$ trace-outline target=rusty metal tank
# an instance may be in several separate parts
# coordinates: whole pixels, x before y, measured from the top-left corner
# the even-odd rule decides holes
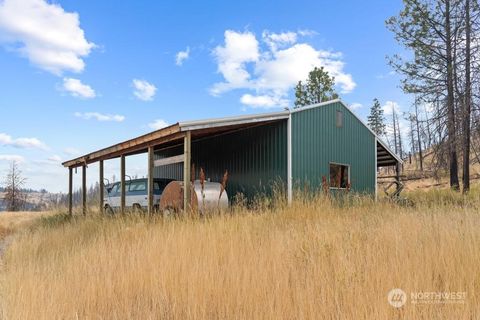
[[[222,187],[221,183],[204,181],[203,190],[199,180],[197,180],[190,184],[191,195],[190,204],[193,211],[196,212],[203,213],[211,211],[222,210],[228,208],[228,196],[226,190],[221,191]],[[172,181],[165,187],[160,200],[159,208],[161,212],[178,212],[183,210],[183,201],[184,185],[183,181]]]

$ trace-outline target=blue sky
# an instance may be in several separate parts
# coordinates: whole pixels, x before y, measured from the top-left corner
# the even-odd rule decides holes
[[[384,22],[389,16],[398,14],[402,1],[278,1],[274,2],[246,1],[229,2],[224,1],[183,2],[173,1],[84,1],[0,0],[0,111],[0,174],[4,176],[10,161],[15,158],[28,179],[27,186],[35,189],[44,188],[52,192],[65,191],[67,187],[67,170],[61,167],[60,162],[136,136],[177,121],[280,110],[287,106],[293,106],[293,84],[305,77],[307,72],[316,65],[326,67],[337,79],[337,90],[344,101],[352,106],[360,117],[365,119],[373,98],[377,97],[387,110],[393,106],[408,111],[410,100],[398,87],[399,79],[387,64],[386,56],[401,52]],[[127,174],[145,175],[145,156],[137,156],[127,160]],[[106,163],[106,176],[118,175],[118,160],[113,160]],[[97,167],[91,165],[88,178],[90,183],[97,181]],[[80,181],[80,171],[75,178],[76,187]]]

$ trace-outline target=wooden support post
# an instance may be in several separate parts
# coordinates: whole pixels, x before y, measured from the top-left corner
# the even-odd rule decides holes
[[[191,163],[191,132],[187,131],[184,138],[184,170],[183,174],[184,186],[184,211],[187,212],[190,210],[190,197],[191,199],[190,190],[190,185]]]
[[[126,174],[125,167],[125,155],[121,155],[121,181],[120,186],[121,184],[120,205],[120,210],[123,215],[125,212],[125,195],[126,191],[125,178]]]
[[[87,166],[84,164],[82,167],[82,211],[83,215],[86,215],[87,209],[87,189],[86,176],[86,172]]]
[[[154,210],[154,202],[153,204],[154,196],[154,148],[149,146],[148,151],[148,214],[153,214]]]
[[[99,163],[99,205],[100,213],[103,213],[104,207],[104,192],[105,188],[104,183],[104,164],[103,160],[100,160]]]
[[[400,189],[400,166],[399,162],[396,162],[396,175],[395,173],[396,189],[398,193]]]
[[[69,171],[68,194],[68,211],[69,215],[72,215],[73,211],[72,209],[73,207],[73,168],[71,167],[69,167]]]

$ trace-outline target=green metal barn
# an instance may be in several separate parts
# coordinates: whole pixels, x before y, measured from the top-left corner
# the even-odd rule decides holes
[[[403,161],[393,152],[339,99],[291,110],[254,115],[185,122],[181,122],[134,139],[91,153],[64,163],[70,170],[69,188],[71,192],[71,173],[73,168],[82,166],[85,174],[87,164],[100,161],[100,181],[103,181],[103,160],[121,157],[122,181],[125,174],[125,156],[148,152],[149,178],[170,178],[189,182],[192,172],[192,165],[197,177],[201,167],[206,174],[206,178],[212,181],[220,181],[226,169],[229,174],[227,192],[230,199],[241,193],[249,199],[258,193],[270,193],[274,184],[285,187],[289,202],[292,198],[293,189],[308,186],[309,190],[314,190],[322,187],[322,180],[333,190],[349,189],[354,192],[377,195],[377,168],[397,165]]]

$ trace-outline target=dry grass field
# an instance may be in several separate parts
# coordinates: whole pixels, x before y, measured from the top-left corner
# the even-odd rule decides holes
[[[253,211],[244,208],[205,218],[164,218],[133,215],[112,218],[95,216],[66,219],[61,215],[44,218],[19,232],[3,258],[4,262],[0,275],[1,313],[4,319],[478,319],[480,315],[480,200],[476,189],[467,199],[444,190],[412,194],[415,207],[402,207],[386,202],[375,203],[367,198],[354,198],[347,204],[333,203],[321,197],[295,203],[290,207],[280,205]],[[442,300],[435,303],[413,304],[410,294],[415,292],[462,292],[466,297],[460,301]],[[408,299],[402,308],[394,308],[387,302],[387,293],[394,288],[401,288],[407,293]]]
[[[0,228],[3,230],[8,230],[9,233],[17,231],[23,229],[27,226],[31,225],[33,223],[41,217],[46,217],[55,214],[55,212],[39,212],[22,211],[18,212],[0,212]]]
[[[35,223],[39,218],[44,217],[55,214],[54,212],[33,212],[24,211],[20,212],[0,212],[0,255],[3,250],[3,246],[1,241],[11,235],[20,230],[24,229],[29,226]]]

